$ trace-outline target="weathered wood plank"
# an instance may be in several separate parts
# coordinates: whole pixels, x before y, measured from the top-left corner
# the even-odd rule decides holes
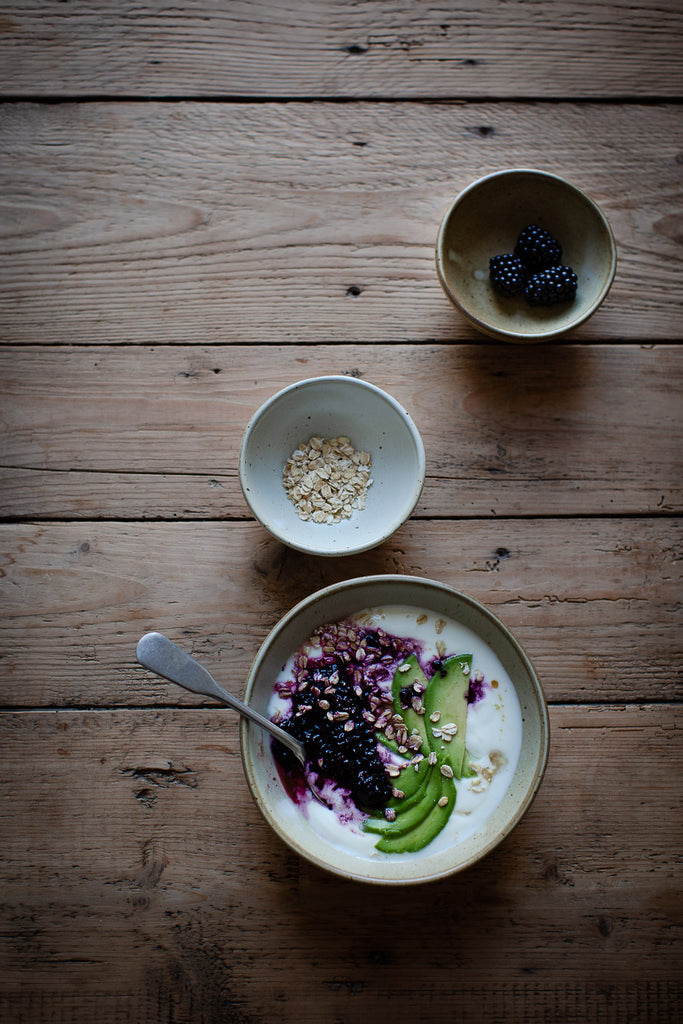
[[[681,95],[683,79],[679,57],[683,34],[679,7],[674,0],[602,0],[533,0],[525,2],[434,5],[423,0],[400,0],[381,4],[351,0],[245,0],[218,5],[205,0],[170,7],[160,2],[121,3],[117,0],[71,4],[23,0],[5,7],[0,52],[1,90],[7,95],[241,96],[421,96],[453,97],[511,95],[544,97]]]
[[[680,940],[681,898],[674,867],[681,843],[680,798],[672,779],[681,777],[680,708],[647,705],[639,707],[553,707],[551,760],[538,796],[523,822],[487,859],[457,877],[392,895],[384,889],[343,882],[307,865],[276,840],[252,803],[242,774],[235,720],[207,710],[0,714],[3,828],[0,1003],[14,1024],[92,1023],[194,1024],[198,1021],[303,1024],[337,1020],[421,1019],[456,1001],[464,1018],[479,1022],[563,1020],[575,1024],[650,1020],[674,1022],[681,991],[681,962],[672,954]]]
[[[0,626],[3,705],[85,706],[202,703],[145,672],[135,662],[135,644],[145,631],[158,628],[195,651],[229,687],[239,692],[258,647],[278,619],[304,596],[339,580],[371,574],[398,573],[438,579],[483,601],[513,630],[526,648],[551,700],[592,701],[660,700],[680,698],[681,521],[663,519],[410,521],[388,544],[357,557],[321,560],[283,548],[254,523],[101,523],[0,525],[2,616]]]
[[[0,482],[0,515],[34,518],[244,518],[250,516],[237,479],[238,450],[247,421],[259,405],[283,386],[305,377],[333,373],[357,374],[388,390],[410,411],[422,434],[427,452],[427,483],[417,512],[419,516],[669,513],[683,508],[680,444],[683,348],[628,346],[354,346],[283,347],[264,351],[258,347],[40,347],[0,347],[0,402],[3,412]]]
[[[681,258],[679,109],[676,105],[468,104],[149,104],[10,105],[0,110],[3,240],[0,261],[0,338],[3,343],[313,343],[487,340],[468,325],[445,298],[435,275],[433,248],[439,223],[452,197],[478,176],[506,166],[535,166],[565,174],[600,203],[613,225],[619,249],[618,276],[602,309],[573,336],[578,340],[675,340],[681,335]]]

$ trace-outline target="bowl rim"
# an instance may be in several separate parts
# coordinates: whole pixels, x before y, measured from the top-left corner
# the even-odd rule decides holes
[[[426,478],[426,455],[424,443],[415,422],[402,404],[390,394],[370,381],[344,374],[323,374],[297,381],[284,387],[268,398],[250,417],[243,432],[238,461],[238,475],[243,496],[254,517],[273,537],[294,550],[321,557],[343,557],[364,552],[378,546],[394,534],[412,515],[420,498]],[[416,462],[415,483],[408,500],[403,506],[401,512],[375,532],[371,538],[333,550],[310,546],[294,541],[263,518],[263,513],[258,510],[246,485],[249,442],[258,423],[278,402],[288,395],[328,382],[348,387],[363,388],[392,408],[406,427],[414,449]]]
[[[275,624],[261,644],[246,678],[244,693],[244,701],[250,703],[257,677],[271,646],[299,617],[318,603],[341,592],[349,592],[375,586],[412,585],[439,592],[469,606],[501,633],[520,661],[531,682],[535,705],[539,720],[538,742],[531,782],[518,805],[501,830],[462,862],[420,875],[374,876],[370,873],[330,864],[309,850],[278,825],[268,812],[267,803],[257,785],[249,740],[259,730],[243,717],[240,723],[240,752],[243,769],[252,798],[268,826],[288,847],[304,859],[331,874],[350,880],[379,885],[416,885],[438,880],[459,873],[484,858],[510,834],[528,811],[541,785],[548,763],[550,744],[550,722],[547,702],[542,684],[522,644],[490,608],[475,598],[445,583],[428,578],[401,574],[378,574],[345,580],[321,588],[300,601]]]
[[[610,290],[616,274],[618,254],[615,236],[609,221],[597,203],[582,189],[556,173],[529,167],[518,167],[493,171],[468,184],[449,204],[440,222],[435,245],[435,259],[437,274],[443,291],[452,303],[471,324],[486,335],[501,340],[528,343],[537,343],[561,336],[581,325],[593,314],[602,303]],[[610,259],[609,268],[599,292],[591,303],[576,319],[565,325],[531,335],[523,331],[505,330],[491,325],[466,308],[450,288],[444,270],[445,259],[444,255],[445,237],[449,220],[457,206],[474,190],[493,179],[520,175],[530,175],[550,179],[577,194],[593,212],[601,223],[608,240]]]

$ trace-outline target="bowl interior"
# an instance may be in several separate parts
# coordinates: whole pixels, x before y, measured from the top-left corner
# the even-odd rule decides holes
[[[368,549],[390,536],[412,512],[422,490],[425,472],[424,448],[416,427],[407,412],[390,396],[370,383],[349,377],[333,376],[299,382],[276,395],[255,414],[245,432],[240,459],[240,478],[245,497],[254,514],[271,533],[286,544],[303,551],[323,555],[347,554]],[[329,438],[347,435],[355,449],[369,452],[372,458],[371,484],[366,495],[365,509],[354,512],[350,518],[330,525],[301,520],[285,491],[282,479],[285,463],[298,446],[315,435]]]
[[[244,699],[262,713],[266,713],[274,682],[289,657],[318,625],[350,616],[366,608],[391,605],[410,605],[451,618],[476,633],[500,660],[516,691],[522,716],[522,742],[518,764],[500,803],[477,831],[455,844],[389,857],[342,848],[313,826],[284,790],[272,757],[269,739],[244,719],[241,725],[242,758],[248,783],[261,812],[277,834],[295,851],[312,862],[339,875],[372,883],[409,884],[431,880],[457,872],[482,857],[504,838],[524,814],[540,784],[547,758],[549,730],[547,712],[541,686],[529,661],[518,642],[489,610],[469,597],[438,583],[413,577],[391,575],[362,578],[331,586],[300,603],[275,627],[260,649],[247,681]]]
[[[609,290],[616,270],[616,248],[610,226],[599,208],[581,191],[558,177],[543,172],[520,170],[494,174],[473,184],[456,199],[442,222],[437,242],[437,270],[446,294],[472,323],[484,332],[506,340],[539,341],[558,334],[586,320],[598,307]],[[513,299],[500,297],[494,293],[489,281],[489,260],[491,256],[512,251],[522,227],[535,223],[551,232],[562,243],[563,263],[574,268],[579,281],[576,299],[572,303],[543,308],[529,306],[522,297]]]

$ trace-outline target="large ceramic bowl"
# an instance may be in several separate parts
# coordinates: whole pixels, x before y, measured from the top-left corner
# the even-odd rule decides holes
[[[272,754],[270,739],[244,719],[240,727],[243,764],[250,790],[266,821],[285,843],[313,864],[347,878],[378,884],[412,884],[442,878],[472,865],[499,844],[524,816],[541,782],[546,763],[549,741],[548,715],[541,685],[523,649],[513,635],[488,609],[475,600],[440,583],[414,577],[388,575],[355,579],[323,589],[301,602],[276,625],[260,649],[246,683],[245,700],[260,712],[268,713],[274,683],[289,658],[319,625],[354,616],[367,608],[388,608],[399,605],[417,608],[433,619],[450,619],[482,648],[484,658],[497,659],[513,688],[521,715],[519,759],[510,763],[510,772],[487,818],[472,832],[465,817],[450,839],[445,832],[418,853],[380,854],[371,846],[341,842],[322,819],[304,811],[287,793]],[[323,815],[333,813],[322,808]]]
[[[509,342],[534,343],[556,337],[584,322],[596,312],[608,293],[616,272],[616,244],[608,221],[597,205],[581,190],[557,175],[532,169],[513,169],[493,173],[471,184],[453,201],[442,220],[436,241],[436,266],[439,279],[447,296],[466,319],[483,333]],[[577,295],[572,302],[546,307],[531,306],[522,298],[500,297],[494,292],[489,279],[489,259],[495,255],[512,252],[522,228],[534,223],[549,231],[563,245],[562,263],[572,267],[578,278]]]
[[[393,397],[369,382],[347,376],[327,376],[304,380],[287,387],[268,400],[249,421],[243,439],[239,463],[240,481],[245,498],[254,515],[271,534],[291,547],[307,553],[324,556],[347,555],[372,548],[388,538],[411,514],[421,494],[425,476],[425,451],[419,432],[409,414]],[[364,507],[352,511],[351,516],[333,524],[301,519],[283,484],[283,471],[290,457],[300,444],[307,444],[313,436],[328,439],[349,437],[354,452],[367,452],[371,458],[370,476],[372,483],[367,489]]]

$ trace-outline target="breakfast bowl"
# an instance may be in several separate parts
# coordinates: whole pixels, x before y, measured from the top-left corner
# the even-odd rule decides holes
[[[272,630],[257,654],[245,686],[245,701],[262,714],[299,734],[313,760],[304,774],[268,736],[244,719],[241,724],[241,758],[251,794],[267,823],[292,850],[313,864],[343,878],[381,885],[411,885],[446,877],[473,865],[496,847],[522,819],[540,786],[549,752],[549,722],[542,687],[523,648],[501,621],[480,602],[439,582],[398,574],[353,579],[321,589],[295,606]],[[371,800],[367,751],[374,750],[380,776],[388,782],[384,807]],[[401,715],[388,713],[386,703],[399,700]],[[329,720],[329,736],[320,740],[322,719]]]
[[[261,406],[246,426],[239,459],[239,473],[243,494],[254,516],[273,536],[294,549],[319,556],[347,555],[367,550],[388,539],[412,513],[421,493],[425,476],[425,451],[419,432],[406,410],[390,395],[367,381],[344,375],[306,379],[284,388]]]
[[[581,190],[555,174],[531,169],[511,169],[490,174],[471,184],[460,193],[447,210],[439,228],[436,245],[436,270],[445,294],[468,321],[485,334],[504,341],[523,343],[537,343],[556,337],[584,322],[596,312],[608,293],[616,272],[616,245],[610,225],[599,207]],[[562,245],[561,263],[574,271],[577,281],[575,298],[549,305],[531,305],[522,294],[511,297],[497,294],[489,278],[489,260],[496,255],[512,253],[522,230],[530,225],[536,225],[551,234]]]

